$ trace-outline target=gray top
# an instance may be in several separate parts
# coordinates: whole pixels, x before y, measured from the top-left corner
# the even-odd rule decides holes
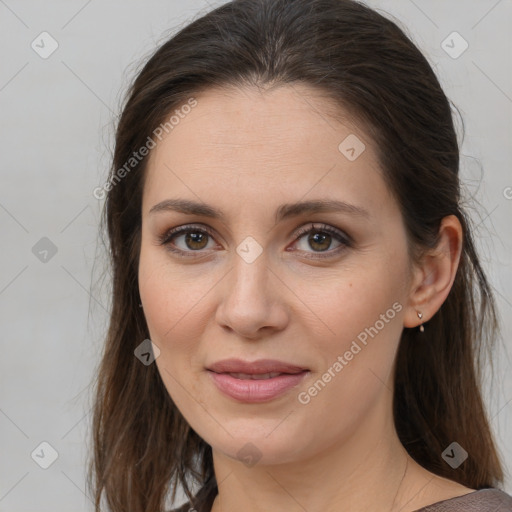
[[[512,497],[501,490],[491,488],[487,488],[468,493],[469,494],[441,501],[427,506],[420,509],[415,512],[512,512]]]
[[[500,490],[492,488],[487,488],[471,492],[465,495],[437,502],[417,510],[416,512],[512,512],[512,497],[506,493]],[[212,493],[210,492],[208,496],[202,495],[202,499],[193,509],[189,502],[176,509],[174,509],[170,512],[188,512],[190,508],[195,511],[200,512],[210,512],[211,508],[216,492]]]

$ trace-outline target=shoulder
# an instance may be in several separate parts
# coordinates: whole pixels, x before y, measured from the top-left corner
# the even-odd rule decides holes
[[[502,512],[512,512],[512,497],[508,494],[498,489],[492,488],[485,488],[457,497],[445,500],[429,505],[418,510],[416,512]]]

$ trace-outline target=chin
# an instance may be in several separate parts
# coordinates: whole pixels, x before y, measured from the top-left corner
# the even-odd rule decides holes
[[[223,427],[219,426],[215,431],[209,430],[202,435],[201,431],[195,430],[215,451],[233,459],[238,460],[249,467],[256,464],[261,465],[273,465],[287,463],[296,461],[299,454],[305,449],[311,449],[312,445],[304,434],[297,428],[291,428],[280,423],[282,419],[275,419],[259,420],[255,418],[240,419],[224,422]]]

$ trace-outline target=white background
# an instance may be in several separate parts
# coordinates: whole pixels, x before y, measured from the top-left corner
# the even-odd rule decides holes
[[[137,1],[77,0],[68,1],[0,0],[0,106],[1,110],[0,159],[0,226],[1,230],[0,281],[1,360],[0,385],[0,512],[40,511],[47,512],[93,510],[85,491],[85,457],[89,449],[90,385],[107,321],[108,289],[95,284],[102,268],[101,247],[97,247],[100,202],[92,196],[93,189],[105,181],[111,155],[114,124],[125,89],[145,56],[195,16],[223,2],[160,0]],[[468,197],[473,195],[483,206],[471,211],[483,260],[493,286],[503,321],[502,348],[498,351],[495,384],[485,390],[492,423],[507,470],[506,491],[512,494],[512,375],[510,362],[512,326],[512,249],[510,224],[512,219],[511,127],[512,95],[511,38],[512,0],[399,0],[368,2],[398,20],[428,57],[449,96],[462,112],[466,128],[462,164]],[[43,30],[49,32],[60,46],[48,59],[42,59],[30,46]],[[58,452],[58,457],[48,469],[40,468],[30,454],[45,440]],[[454,60],[440,45],[455,30],[470,44],[464,53]],[[44,263],[31,250],[42,237],[49,238],[58,251]],[[460,49],[461,39],[449,44]]]

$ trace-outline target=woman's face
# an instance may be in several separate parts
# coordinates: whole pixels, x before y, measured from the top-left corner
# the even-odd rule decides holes
[[[383,181],[370,137],[348,121],[338,122],[325,113],[335,106],[305,87],[284,86],[268,93],[255,90],[211,90],[196,97],[197,105],[187,111],[152,151],[148,165],[142,205],[143,222],[139,272],[140,295],[151,339],[161,352],[155,361],[169,394],[192,428],[218,452],[234,458],[253,457],[267,463],[300,460],[345,441],[359,428],[376,435],[391,412],[392,369],[408,303],[410,273],[405,231],[399,208]],[[298,367],[266,380],[211,372],[212,365],[230,357],[250,362],[270,358]],[[301,208],[319,202],[332,202],[323,208]],[[239,373],[264,372],[265,366]],[[345,207],[331,208],[335,202],[345,203]],[[204,209],[193,212],[192,203]],[[188,230],[169,234],[175,228]]]

